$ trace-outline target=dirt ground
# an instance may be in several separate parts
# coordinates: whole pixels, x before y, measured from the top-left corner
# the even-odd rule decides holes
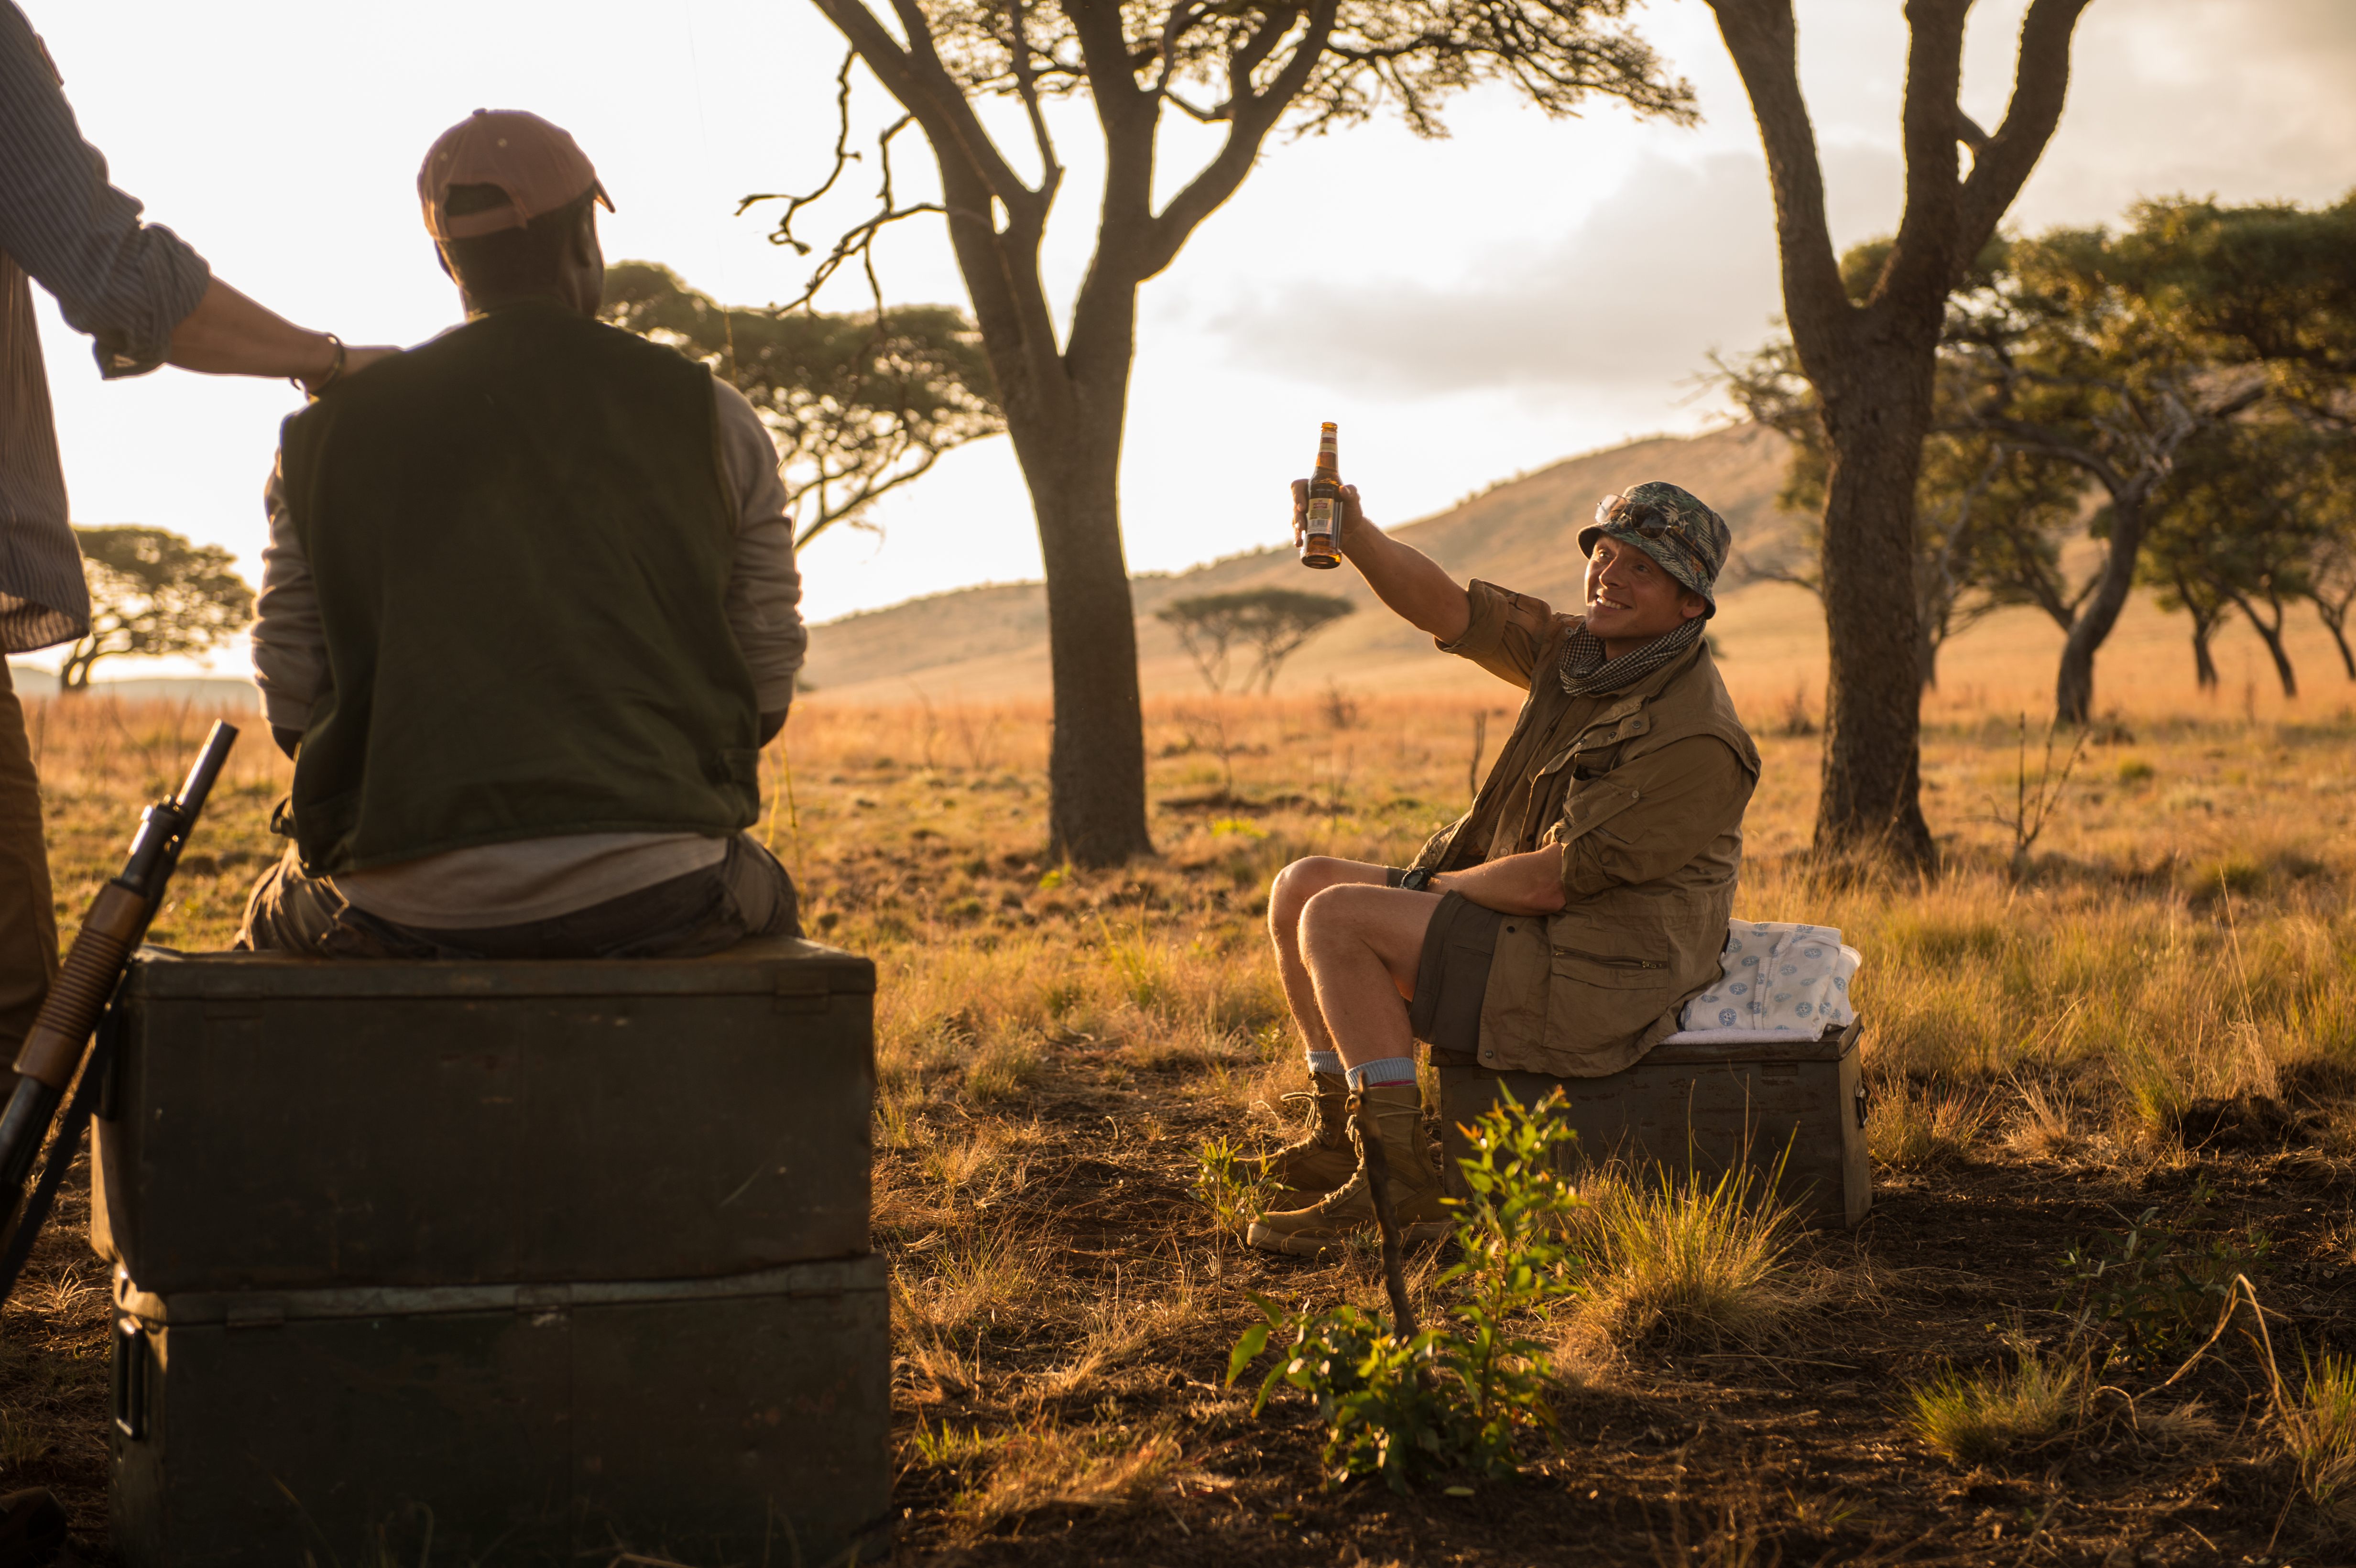
[[[1252,1253],[1212,1229],[1194,1189],[1194,1141],[1221,1130],[1225,1111],[1188,1093],[1186,1070],[1144,1073],[1083,1042],[1058,1052],[1029,1104],[1040,1132],[1019,1183],[990,1199],[991,1229],[1041,1242],[1066,1276],[1043,1285],[1115,1297],[1188,1285],[1209,1296],[1183,1335],[1101,1370],[1065,1397],[1052,1392],[1070,1345],[1041,1332],[974,1347],[990,1373],[966,1384],[902,1359],[895,1379],[896,1503],[904,1511],[895,1564],[1292,1564],[2243,1563],[2350,1561],[2298,1529],[2287,1466],[2243,1442],[2267,1403],[2263,1362],[2236,1335],[2163,1392],[2172,1363],[2106,1375],[2143,1419],[2198,1399],[2215,1421],[2209,1434],[2145,1433],[2129,1418],[2025,1471],[1961,1470],[1905,1433],[1902,1385],[2004,1358],[2003,1330],[2058,1342],[2057,1261],[2069,1246],[2207,1183],[2219,1224],[2262,1227],[2276,1243],[2260,1286],[2281,1358],[2356,1347],[2356,1298],[2345,1237],[2356,1161],[2297,1144],[2211,1149],[2131,1179],[2110,1168],[1991,1152],[1928,1176],[1879,1178],[1872,1213],[1857,1231],[1804,1236],[1792,1260],[1843,1283],[1770,1344],[1676,1353],[1635,1351],[1560,1393],[1561,1447],[1539,1456],[1524,1480],[1398,1498],[1372,1481],[1321,1490],[1318,1428],[1303,1397],[1281,1395],[1255,1420],[1248,1392],[1222,1386],[1234,1334],[1252,1317],[1247,1291],[1284,1298],[1368,1296],[1377,1276],[1369,1258],[1327,1265]],[[106,1561],[104,1274],[80,1243],[86,1200],[68,1192],[12,1308],[0,1365],[6,1487],[48,1486],[63,1499],[92,1561]],[[1169,1434],[1181,1456],[1151,1490],[1107,1506],[1044,1506],[980,1531],[959,1499],[969,1477],[916,1455],[917,1430],[1004,1424],[1017,1387],[1025,1423],[1088,1424],[1099,1435]]]
[[[1229,1351],[1261,1294],[1287,1304],[1380,1300],[1371,1255],[1317,1264],[1246,1249],[1199,1193],[1197,1151],[1255,1128],[1252,1108],[1294,1084],[1257,923],[1269,871],[1295,853],[1408,854],[1467,762],[1415,737],[1467,728],[1374,715],[1342,730],[1304,708],[1245,736],[1181,714],[1156,731],[1161,863],[1093,877],[1039,863],[1031,774],[950,725],[884,734],[855,714],[803,743],[800,805],[767,825],[800,867],[812,925],[883,968],[875,1238],[894,1275],[894,1456],[898,1564],[1686,1564],[2351,1563],[2356,1547],[2329,1537],[2278,1438],[2265,1351],[2237,1327],[2166,1388],[2191,1347],[2103,1369],[2081,1428],[2001,1469],[1944,1458],[1909,1425],[1909,1386],[2070,1339],[2064,1253],[2153,1209],[2181,1219],[2206,1189],[2202,1237],[2269,1235],[2273,1251],[2251,1270],[2280,1373],[2296,1395],[2306,1360],[2354,1351],[2355,1033],[2344,1004],[2344,727],[2313,741],[2188,732],[2138,771],[2105,752],[2064,823],[2082,869],[2018,888],[1983,870],[1858,901],[1840,920],[1872,931],[1867,1055],[1883,1060],[1883,1115],[1985,1103],[1992,1114],[1876,1175],[1874,1210],[1858,1231],[1800,1236],[1785,1273],[1806,1304],[1767,1339],[1565,1356],[1558,1448],[1533,1448],[1521,1480],[1428,1483],[1405,1499],[1370,1483],[1322,1487],[1321,1431],[1304,1397],[1282,1392],[1256,1418],[1248,1388],[1224,1387]],[[107,1302],[78,1175],[0,1327],[0,1489],[54,1488],[94,1562],[106,1560]],[[2141,932],[2164,933],[2190,976],[2227,974],[2280,1074],[2268,1095],[2168,1111],[2169,1136],[2140,1135],[2118,1051],[2158,1019],[2195,1017],[2212,992],[2070,1015],[2079,1045],[2040,1028],[2140,950]],[[75,914],[189,739],[184,715],[146,741],[111,720],[54,766],[60,902]],[[216,945],[267,853],[273,760],[257,749],[177,888],[170,941]],[[1803,898],[1771,848],[1797,840],[1813,752],[1778,739],[1753,852],[1762,917]],[[2083,1135],[2036,1154],[2017,1135],[2023,1076],[2043,1061],[2081,1104]],[[1924,763],[1961,799],[1978,769],[2012,766],[2011,735],[1942,737]],[[2003,1010],[2001,1059],[1961,1039],[1929,1056],[1932,1022],[1983,1022]],[[2156,819],[2191,872],[2179,889],[2147,869]],[[2132,838],[2140,880],[2092,837]],[[2189,1042],[2172,1073],[2222,1072]],[[1427,1249],[1410,1265],[1427,1282],[1449,1254]],[[1231,803],[1181,814],[1184,790]],[[2108,877],[2115,910],[2076,888]],[[1934,991],[1967,971],[1981,990]]]
[[[1977,1563],[2047,1562],[2114,1565],[2349,1560],[2288,1529],[2288,1472],[2233,1441],[2265,1412],[2265,1374],[2239,1339],[2165,1392],[2154,1392],[2176,1365],[2111,1373],[2106,1380],[2147,1410],[2201,1400],[2218,1424],[2208,1440],[2154,1440],[2127,1422],[2027,1473],[1961,1472],[1901,1429],[1902,1383],[2007,1357],[1999,1334],[2017,1324],[2033,1339],[2060,1341],[2058,1260],[2071,1245],[2208,1183],[2219,1223],[2264,1228],[2277,1243],[2262,1289],[2281,1355],[2294,1339],[2312,1353],[2356,1345],[2344,1228],[2356,1163],[2294,1147],[2218,1149],[2128,1180],[2110,1169],[2008,1156],[1878,1183],[1872,1214],[1855,1232],[1809,1235],[1793,1257],[1854,1283],[1770,1345],[1676,1354],[1635,1353],[1559,1400],[1563,1442],[1520,1482],[1398,1499],[1375,1482],[1321,1491],[1318,1428],[1302,1396],[1280,1397],[1256,1421],[1244,1394],[1221,1388],[1234,1331],[1250,1319],[1246,1290],[1290,1298],[1369,1293],[1376,1276],[1370,1260],[1327,1267],[1226,1246],[1191,1266],[1236,1306],[1206,1318],[1224,1324],[1138,1361],[1092,1409],[1042,1413],[1177,1429],[1185,1466],[1144,1502],[1116,1509],[1047,1509],[977,1540],[947,1521],[959,1477],[916,1464],[902,1473],[895,1499],[908,1511],[898,1562],[937,1563]],[[1117,1083],[1079,1051],[1064,1060],[1036,1109],[1053,1131],[1020,1193],[1001,1200],[992,1222],[1052,1235],[1080,1283],[1112,1290],[1121,1269],[1169,1276],[1174,1257],[1210,1248],[1190,1188],[1189,1133],[1216,1131],[1173,1083]],[[996,1416],[992,1403],[905,1372],[899,1428]],[[1030,1349],[1043,1371],[1065,1353],[1052,1343],[1000,1351],[1010,1371]],[[1168,1131],[1143,1147],[1122,1128],[1151,1114]]]

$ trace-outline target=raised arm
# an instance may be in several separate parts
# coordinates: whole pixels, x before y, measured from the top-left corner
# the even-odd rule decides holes
[[[1365,517],[1356,486],[1343,486],[1342,525],[1337,545],[1341,554],[1355,566],[1380,600],[1401,618],[1445,644],[1460,640],[1471,624],[1472,607],[1469,592],[1432,560],[1415,548],[1389,538]],[[1293,482],[1295,539],[1299,539],[1305,514],[1306,482]]]

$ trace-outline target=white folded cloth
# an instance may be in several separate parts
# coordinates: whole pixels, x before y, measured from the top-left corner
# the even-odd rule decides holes
[[[1815,1038],[1829,1028],[1844,1028],[1856,1020],[1849,987],[1863,960],[1858,950],[1842,944],[1837,929],[1815,924],[1731,921],[1718,982],[1688,1004],[1679,1020],[1682,1029],[1667,1040],[1676,1042],[1771,1041],[1796,1037]]]

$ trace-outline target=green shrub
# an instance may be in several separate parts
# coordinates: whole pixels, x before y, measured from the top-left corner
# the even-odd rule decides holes
[[[2062,1259],[2065,1285],[2054,1310],[2073,1310],[2081,1326],[2119,1330],[2128,1354],[2140,1359],[2159,1355],[2211,1330],[2233,1290],[2234,1276],[2261,1269],[2273,1245],[2263,1230],[2204,1240],[2191,1233],[2210,1219],[2207,1204],[2212,1194],[2205,1183],[2197,1186],[2181,1218],[2165,1219],[2159,1207],[2147,1208],[2125,1232],[2101,1233],[2070,1249]]]
[[[1285,1309],[1255,1295],[1264,1321],[1248,1328],[1233,1349],[1227,1381],[1232,1386],[1276,1337],[1291,1334],[1290,1349],[1262,1380],[1253,1412],[1257,1415],[1280,1383],[1310,1394],[1329,1434],[1323,1458],[1329,1483],[1376,1473],[1402,1494],[1422,1474],[1467,1469],[1496,1479],[1517,1473],[1516,1439],[1526,1431],[1554,1434],[1554,1414],[1545,1394],[1552,1366],[1545,1346],[1513,1328],[1512,1321],[1577,1288],[1576,1263],[1561,1241],[1564,1222],[1580,1200],[1554,1169],[1554,1151],[1575,1136],[1560,1120],[1560,1092],[1527,1111],[1507,1096],[1471,1128],[1473,1157],[1459,1162],[1471,1192],[1454,1230],[1463,1257],[1436,1283],[1463,1286],[1465,1294],[1446,1314],[1452,1323],[1403,1337],[1385,1319],[1345,1304],[1317,1312]]]

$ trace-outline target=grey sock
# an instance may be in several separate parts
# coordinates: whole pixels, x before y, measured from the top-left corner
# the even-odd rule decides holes
[[[1312,1073],[1340,1074],[1345,1070],[1339,1051],[1311,1051],[1306,1053],[1309,1067]]]
[[[1375,1060],[1347,1070],[1347,1083],[1352,1089],[1360,1089],[1370,1086],[1400,1083],[1414,1083],[1417,1080],[1417,1062],[1412,1056]]]

